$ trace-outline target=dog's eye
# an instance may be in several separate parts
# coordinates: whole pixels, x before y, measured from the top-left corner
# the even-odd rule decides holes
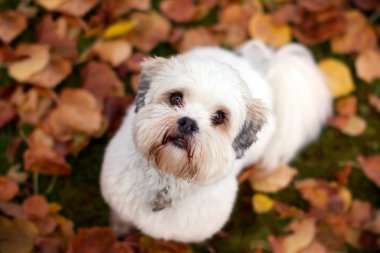
[[[213,125],[219,125],[223,123],[224,123],[225,119],[225,113],[221,111],[218,111],[213,115],[211,120],[212,120]]]
[[[176,92],[172,94],[171,93],[170,100],[171,105],[176,106],[182,106],[183,104],[183,97],[182,93],[178,92]]]

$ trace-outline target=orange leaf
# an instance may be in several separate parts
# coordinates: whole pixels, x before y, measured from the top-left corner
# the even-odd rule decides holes
[[[49,207],[47,202],[44,196],[40,195],[34,195],[23,201],[22,207],[25,212],[29,218],[32,218],[43,219],[47,217],[49,211]]]
[[[336,103],[335,108],[339,115],[346,116],[351,116],[355,114],[356,114],[357,108],[357,98],[354,96],[351,96],[341,99]]]
[[[27,20],[25,16],[19,12],[15,11],[6,11],[8,12],[4,12],[0,13],[0,40],[1,40],[6,43],[10,42],[20,34],[26,28],[27,24]]]
[[[379,187],[380,187],[380,155],[374,155],[369,157],[359,156],[357,159],[359,163],[362,168],[364,173],[367,177],[369,179],[373,182]]]
[[[363,51],[357,58],[355,62],[356,72],[357,70],[357,75],[362,79],[368,83],[370,83],[377,78],[380,78],[380,51],[376,50],[366,50],[368,51]]]
[[[18,194],[19,190],[18,184],[12,179],[10,177],[4,176],[0,176],[0,200],[6,201],[10,201],[11,200]]]
[[[195,10],[196,10],[192,0],[162,0],[164,1],[160,1],[160,5],[159,6],[162,13],[169,18],[174,21],[178,23],[185,23],[190,21],[194,18]]]
[[[111,63],[114,67],[119,65],[123,62],[129,57],[130,57],[132,52],[132,48],[130,44],[124,39],[117,39],[113,40],[101,41],[95,44],[93,48],[93,52],[98,55],[101,60]]]
[[[34,84],[34,85],[46,88],[53,88],[66,78],[71,72],[72,68],[71,64],[68,60],[62,59],[57,59],[55,60],[51,60],[46,67],[39,72],[30,77],[31,78],[27,81],[30,83]]]

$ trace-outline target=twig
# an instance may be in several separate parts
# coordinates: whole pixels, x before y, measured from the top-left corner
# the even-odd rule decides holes
[[[46,191],[46,194],[52,193],[51,192],[54,188],[57,181],[58,176],[53,176],[53,177]]]
[[[33,186],[34,194],[37,195],[38,195],[39,191],[38,180],[39,173],[38,172],[34,172],[33,175]]]

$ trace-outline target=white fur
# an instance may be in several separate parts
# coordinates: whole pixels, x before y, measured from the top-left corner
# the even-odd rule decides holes
[[[261,163],[271,170],[283,163],[288,163],[303,146],[317,137],[321,127],[331,111],[331,98],[324,84],[324,80],[307,49],[298,45],[286,46],[276,52],[256,40],[246,43],[238,52],[243,56],[218,48],[199,48],[169,60],[166,69],[162,70],[144,99],[147,105],[136,114],[135,107],[130,108],[122,126],[107,147],[101,175],[101,188],[103,196],[113,212],[124,224],[129,223],[147,234],[157,238],[187,242],[199,242],[209,238],[221,229],[229,218],[237,192],[237,183],[236,176],[245,165],[253,163]],[[205,180],[200,183],[178,178],[170,174],[160,172],[144,155],[142,143],[149,142],[148,136],[154,135],[155,126],[158,135],[159,123],[153,121],[157,119],[177,118],[181,116],[190,116],[196,119],[200,126],[200,132],[195,145],[204,145],[203,153],[198,155],[203,157],[200,161]],[[247,151],[243,159],[232,159],[232,141],[238,133],[247,113],[244,100],[247,96],[261,102],[265,107],[266,124],[257,135],[257,140]],[[192,96],[188,106],[173,111],[163,104],[155,104],[155,100],[163,90],[177,88],[177,86],[190,89]],[[211,127],[208,118],[217,103],[224,103],[232,112],[229,131],[223,136]],[[172,206],[153,213],[151,205],[158,192],[166,187],[170,188],[168,196],[172,201]],[[174,157],[183,155],[171,147],[168,153]],[[120,223],[113,221],[114,232],[120,231]],[[245,85],[238,84],[238,80],[243,80]]]

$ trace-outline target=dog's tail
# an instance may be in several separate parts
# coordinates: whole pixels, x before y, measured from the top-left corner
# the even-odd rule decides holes
[[[276,123],[276,130],[267,147],[260,162],[267,168],[274,168],[280,164],[288,163],[303,146],[315,139],[318,135],[322,126],[331,113],[332,98],[327,88],[325,79],[307,48],[298,44],[289,44],[276,51],[270,48],[259,41],[253,40],[243,45],[238,52],[251,63],[255,69],[261,72],[268,81],[273,89],[274,99],[274,112]]]

